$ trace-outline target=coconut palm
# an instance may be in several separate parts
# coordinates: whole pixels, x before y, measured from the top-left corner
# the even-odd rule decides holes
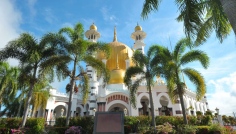
[[[186,86],[185,82],[183,78],[183,74],[188,77],[191,82],[196,86],[196,99],[199,100],[205,95],[206,91],[206,86],[204,78],[201,74],[201,73],[196,70],[192,68],[187,68],[189,67],[182,68],[188,63],[190,63],[198,60],[205,69],[208,67],[209,63],[209,58],[205,52],[198,50],[194,50],[192,49],[186,52],[185,51],[187,47],[192,46],[193,46],[193,43],[188,39],[181,39],[177,44],[172,52],[168,48],[164,47],[159,47],[162,49],[159,49],[159,54],[161,58],[162,67],[162,71],[161,73],[166,80],[168,91],[168,93],[173,103],[174,102],[175,102],[179,97],[180,101],[185,124],[187,124],[186,112],[184,104],[183,95],[184,95],[186,90]]]
[[[77,23],[74,27],[75,28],[67,27],[63,28],[59,30],[59,34],[64,35],[66,39],[66,37],[68,37],[67,46],[65,46],[66,51],[66,55],[61,60],[62,67],[64,65],[68,66],[72,64],[72,69],[66,68],[65,67],[63,72],[64,72],[68,74],[69,79],[70,77],[70,88],[69,103],[67,113],[66,123],[67,127],[69,125],[69,121],[71,108],[72,100],[72,96],[74,89],[75,85],[75,81],[78,80],[80,85],[82,85],[81,89],[79,90],[82,92],[83,96],[83,103],[86,103],[88,97],[89,91],[89,77],[86,72],[81,63],[85,63],[91,66],[95,69],[97,70],[97,72],[104,76],[104,83],[107,83],[109,80],[109,75],[108,70],[102,62],[102,61],[96,59],[94,55],[95,55],[96,51],[99,50],[105,52],[108,56],[110,51],[109,47],[103,43],[99,43],[89,42],[83,39],[84,35],[82,34],[84,33],[83,26],[81,23]]]
[[[159,65],[160,61],[159,58],[155,57],[156,51],[155,52],[157,46],[153,46],[151,47],[150,47],[148,53],[147,51],[147,55],[145,55],[141,52],[137,50],[135,51],[133,56],[132,59],[135,64],[135,66],[129,67],[126,71],[125,75],[124,80],[125,85],[128,87],[130,96],[130,101],[133,107],[136,108],[136,96],[138,88],[141,83],[141,82],[146,81],[146,87],[149,94],[149,96],[150,103],[151,109],[152,125],[155,129],[156,124],[155,123],[154,109],[152,93],[152,87],[154,83],[154,77],[159,74],[160,74],[160,69],[161,69]],[[132,81],[132,77],[137,75],[137,79],[134,81]]]
[[[27,33],[22,33],[19,38],[18,38],[14,40],[10,41],[4,49],[0,51],[0,60],[5,60],[9,58],[13,58],[19,60],[19,65],[21,69],[21,71],[19,77],[19,83],[24,83],[29,86],[29,92],[28,90],[26,105],[24,111],[22,126],[23,128],[25,125],[27,116],[32,97],[33,90],[35,86],[35,84],[39,82],[44,79],[46,79],[50,81],[48,82],[52,81],[54,76],[55,72],[53,67],[59,63],[60,59],[60,55],[64,55],[63,51],[59,48],[60,41],[62,40],[59,35],[53,34],[47,34],[39,41],[34,38],[31,34]],[[60,71],[60,66],[56,69]],[[54,39],[56,40],[51,40]]]
[[[0,102],[0,112],[2,103],[3,105],[9,101],[7,100],[12,100],[14,98],[17,91],[17,80],[19,73],[19,71],[17,67],[12,67],[6,62],[0,62],[0,97],[1,95]]]
[[[178,7],[179,12],[179,16],[177,17],[177,21],[181,21],[184,25],[184,29],[185,33],[188,38],[196,39],[196,43],[200,44],[205,41],[210,35],[214,28],[217,38],[222,42],[225,37],[230,33],[231,29],[230,23],[234,28],[235,34],[236,32],[235,20],[236,8],[235,10],[236,2],[233,0],[207,0],[209,1],[201,0],[175,0],[175,2]],[[143,5],[143,9],[141,15],[144,19],[148,17],[148,15],[151,11],[158,10],[161,0],[145,0],[145,1]],[[230,22],[229,24],[229,22],[226,16],[226,13],[229,18]],[[221,3],[221,2],[223,3],[223,8]]]
[[[233,29],[235,34],[236,34],[236,7],[235,9],[236,5],[236,1],[234,0],[220,0],[222,7],[226,15],[227,16],[230,23]]]

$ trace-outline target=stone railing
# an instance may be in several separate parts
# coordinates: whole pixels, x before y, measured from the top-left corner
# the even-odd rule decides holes
[[[106,94],[108,94],[116,92],[121,92],[127,94],[129,94],[129,91],[126,89],[118,89],[114,88],[112,89],[106,89]]]

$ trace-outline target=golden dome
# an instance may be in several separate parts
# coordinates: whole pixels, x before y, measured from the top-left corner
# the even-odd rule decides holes
[[[142,31],[142,27],[138,25],[135,27],[135,31]]]
[[[94,30],[97,31],[97,28],[95,24],[94,26],[94,22],[90,27],[90,30]]]
[[[131,59],[132,55],[133,55],[133,51],[131,48],[124,44],[117,41],[116,32],[116,28],[114,28],[114,37],[113,42],[109,43],[108,45],[109,45],[111,50],[109,58],[107,59],[106,66],[111,72],[110,76],[111,75],[109,83],[112,84],[119,83],[123,83],[123,78],[125,74],[126,66],[126,60],[129,60],[129,66],[133,66],[134,65]],[[102,52],[98,52],[97,54],[97,58],[100,60],[106,59],[105,54]]]
[[[125,71],[121,69],[113,69],[110,74],[110,79],[109,84],[112,84],[123,83],[125,74]]]

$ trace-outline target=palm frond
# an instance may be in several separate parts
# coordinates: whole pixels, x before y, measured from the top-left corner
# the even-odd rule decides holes
[[[143,9],[141,15],[143,19],[147,19],[148,15],[151,11],[157,11],[160,3],[162,1],[160,0],[145,0],[143,5]]]
[[[63,27],[65,28],[61,28],[58,33],[61,34],[67,34],[72,41],[74,41],[74,30],[72,28],[68,27]]]
[[[75,34],[76,32],[76,37],[73,38],[75,39],[83,39],[84,35],[84,29],[82,23],[78,22],[75,26],[74,29]]]
[[[131,78],[136,75],[139,74],[145,75],[145,73],[141,67],[133,66],[135,67],[129,67],[126,71],[125,75],[124,80],[125,85],[129,87],[128,88],[130,87],[132,83],[131,82]]]
[[[133,85],[128,88],[130,92],[130,102],[132,106],[132,107],[136,108],[136,100],[137,102],[136,97],[137,91],[140,84],[144,79],[145,81],[145,77],[142,77],[134,81],[134,83],[132,84]]]
[[[207,15],[211,16],[213,28],[215,29],[216,37],[220,40],[221,44],[225,38],[230,34],[231,29],[232,29],[230,24],[221,4],[220,0],[209,0],[208,3],[209,10],[208,11],[209,14]]]
[[[148,58],[141,52],[137,50],[136,50],[133,55],[132,58],[132,60],[135,65],[143,68],[144,66],[148,64]]]
[[[184,29],[185,33],[187,36],[187,38],[194,38],[197,33],[198,30],[199,32],[200,26],[203,22],[203,19],[205,11],[205,6],[201,4],[201,0],[176,0],[176,4],[178,5],[178,8],[180,12],[180,14],[177,18],[178,21],[183,21],[184,25]]]
[[[104,83],[103,88],[108,81],[109,81],[110,77],[110,71],[108,70],[103,62],[91,56],[86,56],[85,55],[84,60],[87,64],[91,66],[99,72],[97,73],[99,73],[104,76],[103,79]]]
[[[199,61],[204,68],[206,69],[209,65],[209,58],[205,52],[198,50],[192,50],[188,52],[183,55],[180,60],[180,64],[183,65],[184,65],[191,62],[195,61]]]
[[[204,77],[196,70],[190,68],[186,68],[182,70],[183,72],[196,87],[196,96],[197,100],[199,100],[205,95],[206,91],[206,87]]]

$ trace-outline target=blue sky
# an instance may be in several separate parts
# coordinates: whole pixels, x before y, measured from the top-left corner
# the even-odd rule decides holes
[[[152,12],[146,20],[141,19],[140,15],[143,3],[143,0],[130,1],[126,0],[113,1],[109,0],[92,0],[88,1],[82,0],[58,0],[54,1],[40,0],[0,0],[0,49],[4,48],[7,42],[18,37],[21,32],[28,32],[34,35],[38,40],[44,34],[48,32],[56,32],[61,28],[67,26],[72,26],[78,22],[81,22],[84,26],[85,31],[88,30],[90,25],[94,22],[101,34],[99,41],[111,42],[113,38],[113,30],[115,25],[117,28],[117,33],[118,41],[132,47],[134,42],[130,37],[132,32],[134,32],[134,27],[139,23],[147,34],[145,41],[146,44],[145,51],[153,44],[158,44],[166,46],[170,46],[170,40],[173,47],[178,40],[184,37],[183,24],[176,21],[178,10],[173,0],[168,0],[162,1],[158,12]],[[235,68],[236,64],[236,44],[235,37],[233,33],[221,44],[216,38],[214,32],[206,43],[198,48],[206,52],[210,58],[210,65],[208,69],[204,70],[199,63],[194,63],[187,65],[200,71],[205,77],[207,84],[207,94],[209,105],[211,110],[214,110],[216,107],[220,109],[220,113],[223,114],[232,115],[232,112],[236,112],[236,72]],[[52,85],[59,91],[66,92],[64,91],[67,80],[63,82],[59,82],[55,81]],[[10,60],[11,65],[17,65],[16,60]],[[194,86],[187,82],[188,87],[194,90]]]

